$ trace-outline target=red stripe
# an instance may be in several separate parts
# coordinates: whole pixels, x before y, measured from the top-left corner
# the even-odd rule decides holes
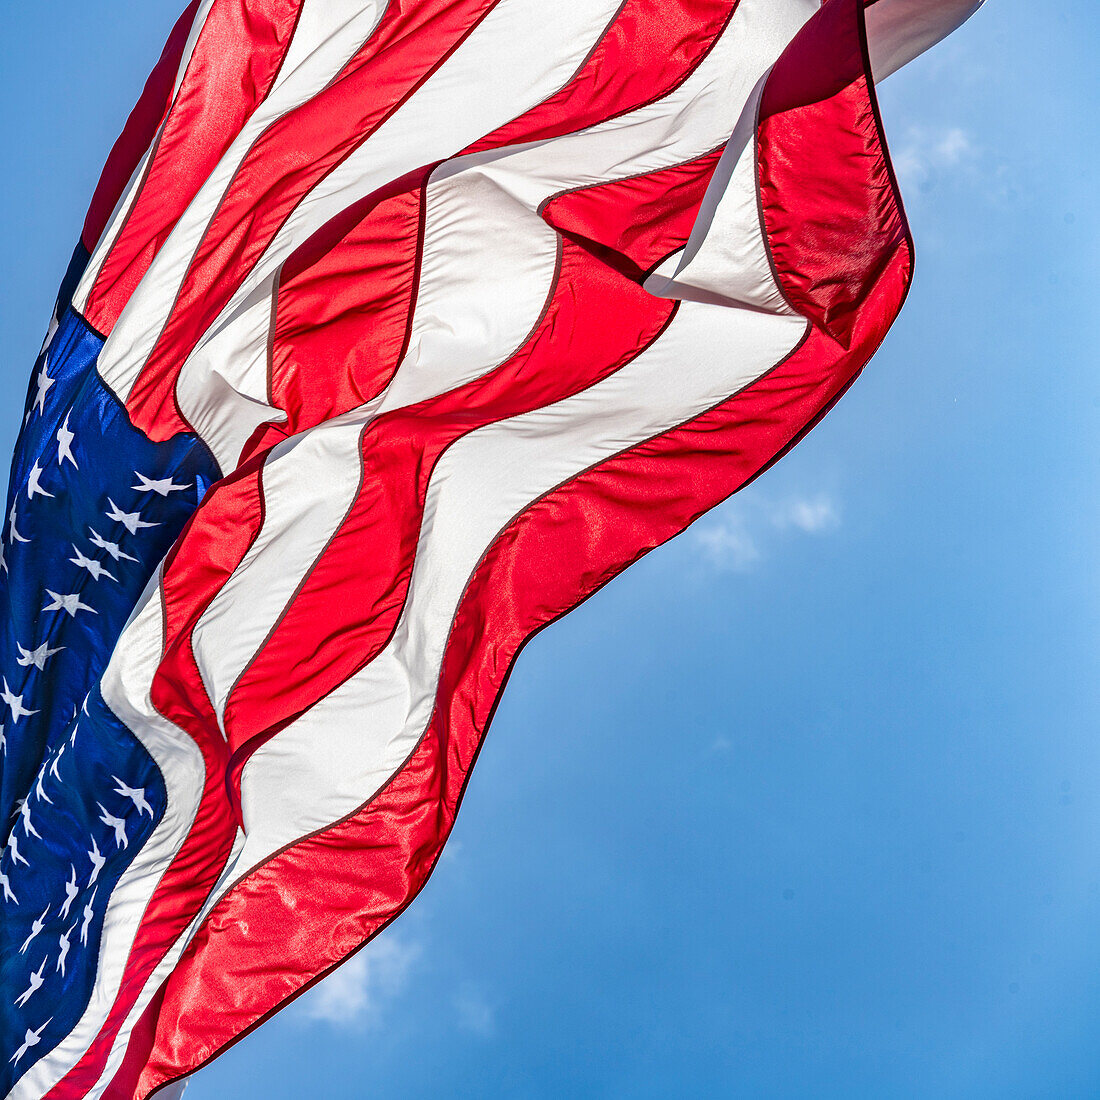
[[[862,19],[852,19],[849,2],[830,1],[804,26],[777,63],[762,95],[757,142],[761,205],[777,276],[790,303],[845,346],[851,338],[860,303],[881,275],[894,250],[907,239],[908,230],[889,163],[870,142],[876,123],[872,83],[865,67],[866,47]],[[835,191],[818,185],[806,175],[805,163],[827,166],[830,173],[846,163],[862,165],[861,186]],[[787,208],[793,195],[798,195],[798,216],[793,218]],[[798,159],[787,155],[796,140],[803,142]]]
[[[287,420],[277,427],[282,435],[294,434],[371,400],[388,383],[403,354],[419,270],[418,254],[426,169],[397,193],[376,198],[348,233],[299,271],[288,261],[281,272],[273,330],[270,379],[271,403],[286,412]]]
[[[546,221],[572,239],[582,241],[606,262],[631,278],[641,281],[656,264],[686,243],[703,197],[722,153],[719,148],[703,156],[670,168],[604,184],[571,190],[554,196],[541,206],[541,212]]]
[[[167,109],[174,87],[182,55],[201,0],[191,0],[172,30],[157,64],[152,71],[139,98],[106,161],[83,225],[81,241],[90,253],[94,250],[108,221],[129,181],[153,139]]]
[[[201,30],[181,85],[166,119],[138,197],[93,286],[84,314],[99,332],[108,333],[178,219],[256,107],[268,93],[276,77],[296,25],[301,0],[216,0]]]
[[[447,647],[435,714],[420,746],[378,797],[339,824],[291,846],[245,878],[220,901],[168,984],[154,1048],[137,1095],[200,1065],[348,955],[403,909],[424,883],[453,822],[463,787],[511,663],[523,642],[542,625],[570,608],[628,564],[756,475],[803,434],[847,387],[879,344],[903,301],[911,267],[908,240],[893,241],[885,255],[865,250],[861,237],[845,242],[878,274],[854,309],[847,348],[815,325],[800,348],[768,375],[706,414],[608,461],[545,496],[513,522],[485,556],[465,594]],[[877,132],[872,90],[862,77],[835,97],[810,106],[769,138],[768,156],[788,162],[797,188],[772,210],[768,229],[798,241],[803,217],[817,217],[815,189],[844,193],[843,205],[853,209],[876,194],[877,180],[890,174]],[[854,161],[827,152],[822,160],[804,156],[810,131],[837,126],[862,135],[863,155]],[[829,18],[841,7],[847,27],[855,16],[856,0],[828,0]],[[785,281],[800,271],[792,252],[782,272]],[[241,976],[264,975],[250,982],[242,999]],[[891,188],[889,206],[902,218]]]
[[[147,1053],[152,1047],[158,1017],[162,1007],[167,988],[166,984],[161,984],[134,1026],[122,1063],[103,1092],[102,1100],[131,1100],[136,1096],[140,1078],[145,1066]]]

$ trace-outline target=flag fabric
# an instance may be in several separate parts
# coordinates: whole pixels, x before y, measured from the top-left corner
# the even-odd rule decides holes
[[[3,847],[0,949],[3,1096],[141,1098],[181,1080],[360,948],[413,900],[439,857],[508,673],[524,641],[763,471],[810,430],[853,381],[885,336],[909,287],[913,250],[878,116],[873,84],[958,26],[979,4],[968,0],[679,0],[411,0],[194,0],[180,18],[103,171],[30,383],[9,486],[0,559]]]

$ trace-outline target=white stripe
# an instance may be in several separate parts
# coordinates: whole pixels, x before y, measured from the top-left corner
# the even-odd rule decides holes
[[[231,151],[243,152],[244,135],[251,132],[254,137],[259,127],[273,118],[272,111],[284,111],[306,99],[344,65],[381,18],[382,6],[355,0],[304,0],[295,29],[268,102],[260,106],[218,168],[227,172],[232,164]],[[238,316],[241,339],[230,347],[225,340],[215,340],[206,351],[206,357],[225,364],[227,374],[243,379],[241,391],[263,393],[267,378],[266,359],[274,279],[270,279],[256,288],[241,306]],[[214,368],[208,364],[192,376],[190,387],[181,387],[178,397],[183,405],[200,409],[203,420],[237,433],[241,449],[256,426],[266,421],[284,419],[266,403],[253,402],[251,409],[233,401],[224,384],[220,385]],[[305,79],[295,75],[307,62],[310,75],[305,88],[295,86],[291,98],[274,95],[293,75],[295,80]],[[327,50],[327,61],[318,68],[317,57]],[[198,385],[200,378],[209,379],[205,390]],[[195,225],[201,220],[201,213],[196,209]]]
[[[964,23],[981,7],[984,0],[878,0],[865,14],[869,58],[875,82],[881,81],[936,44]]]
[[[672,279],[650,278],[645,287],[652,293],[667,297],[743,304],[776,312],[792,312],[774,280],[763,236],[760,232],[755,149],[756,114],[766,75],[760,81],[724,151],[707,192],[681,262]],[[984,0],[880,0],[865,12],[869,53],[875,80],[880,81],[947,36],[979,8]]]
[[[159,127],[131,176],[92,252],[72,299],[72,307],[78,313],[84,315],[90,290],[127,220],[141,188],[152,152],[160,138],[162,127]]]
[[[195,50],[202,29],[213,7],[216,0],[201,0],[182,52],[172,95],[173,101],[178,93]]]
[[[729,139],[759,78],[816,8],[817,0],[741,0],[723,34],[689,78],[666,96],[633,111],[558,138],[483,152],[441,164],[437,178],[476,167],[518,202],[533,210],[560,189],[598,185],[612,180],[673,167],[708,152]]]
[[[176,941],[150,975],[134,1005],[121,1027],[97,1083],[86,1095],[86,1100],[98,1100],[109,1085],[121,1066],[132,1031],[154,995],[177,964],[208,910],[205,905],[192,921],[186,930]],[[238,829],[229,859],[217,884],[219,888],[225,876],[235,864],[235,856],[243,842],[243,833]],[[157,1093],[158,1100],[165,1094],[172,1096],[171,1087]],[[181,1094],[190,1078],[186,1078],[179,1083]]]
[[[427,207],[419,292],[416,300],[408,350],[385,396],[384,411],[400,408],[461,385],[482,375],[487,365],[501,363],[521,347],[541,314],[554,282],[558,239],[554,230],[477,171],[449,176],[449,164],[440,166],[441,179],[433,178],[427,190]]]
[[[237,568],[215,595],[194,628],[192,645],[196,663],[223,732],[225,707],[230,690],[269,632],[299,584],[306,568],[319,556],[358,492],[361,470],[358,461],[336,461],[337,456],[356,454],[365,421],[361,411],[326,422],[322,428],[304,433],[278,445],[267,458],[260,478],[265,510],[262,528]]]
[[[123,971],[149,897],[189,833],[197,811],[206,774],[202,754],[190,736],[162,717],[153,707],[150,696],[152,676],[163,650],[163,605],[157,576],[151,581],[119,643],[100,685],[105,700],[122,722],[135,733],[163,774],[168,794],[166,812],[110,894],[101,935],[98,963],[91,998],[75,1027],[18,1081],[8,1095],[11,1100],[33,1100],[44,1095],[75,1065],[101,1029],[120,988]]]
[[[191,369],[178,379],[175,398],[190,424],[202,425],[205,438],[219,440],[219,450],[215,457],[223,471],[234,469],[245,445],[260,424],[285,421],[286,413],[269,403],[268,384],[268,354],[273,321],[273,303],[278,273],[254,286],[249,296],[237,306],[232,326],[215,333],[191,358]]]
[[[714,172],[680,262],[670,278],[655,272],[645,283],[646,290],[658,296],[731,305],[739,304],[776,313],[793,314],[776,282],[771,268],[758,203],[756,156],[757,111],[766,76],[759,81],[750,98]]]
[[[198,623],[194,633],[195,658],[221,722],[230,691],[281,616],[287,604],[352,505],[359,488],[361,428],[380,413],[413,404],[473,380],[512,355],[537,321],[551,286],[557,237],[536,213],[544,200],[564,189],[642,174],[690,159],[714,147],[736,122],[737,105],[812,10],[812,2],[792,5],[782,20],[761,0],[743,0],[723,38],[699,71],[676,93],[618,119],[561,138],[467,156],[440,165],[429,186],[421,281],[408,352],[386,393],[360,410],[306,433],[268,458],[263,475],[265,517],[260,535]],[[765,254],[758,219],[754,218],[744,249],[754,257]],[[765,257],[763,268],[771,300],[779,299]],[[217,329],[208,347],[224,340],[227,329]],[[237,341],[247,340],[245,327],[237,324]],[[756,110],[749,109],[746,124],[752,129]],[[180,387],[190,384],[185,370]]]

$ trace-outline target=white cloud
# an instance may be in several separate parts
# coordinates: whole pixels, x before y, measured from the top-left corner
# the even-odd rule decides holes
[[[358,1028],[376,1025],[380,1022],[383,1009],[404,990],[411,969],[421,954],[420,946],[393,932],[388,930],[339,967],[301,999],[301,1013],[307,1019],[321,1021],[338,1027]]]
[[[496,1024],[496,1011],[482,992],[473,986],[467,985],[455,997],[453,1002],[459,1028],[464,1031],[485,1038],[491,1037],[495,1034]]]
[[[694,529],[694,538],[711,564],[723,570],[746,571],[760,558],[760,553],[740,514],[735,512],[718,520],[701,525]]]
[[[812,498],[796,498],[775,506],[771,509],[771,520],[774,526],[781,530],[792,526],[808,534],[819,534],[839,527],[840,519],[835,502],[827,494],[819,494]]]
[[[973,169],[979,152],[966,130],[955,126],[942,127],[912,126],[893,154],[893,163],[903,189],[928,190],[942,177],[952,172]]]
[[[836,503],[829,494],[819,493],[812,496],[799,496],[776,502],[736,498],[723,506],[718,514],[702,521],[692,529],[692,537],[703,557],[712,567],[725,571],[744,572],[749,570],[764,557],[764,548],[775,535],[793,530],[806,535],[821,535],[840,527],[840,512]]]

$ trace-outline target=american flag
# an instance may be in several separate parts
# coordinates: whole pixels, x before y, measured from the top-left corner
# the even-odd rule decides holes
[[[693,0],[413,0],[193,0],[176,26],[102,174],[30,383],[9,486],[0,559],[3,847],[0,945],[3,1094],[12,1098],[139,1097],[181,1080],[357,950],[411,902],[437,861],[510,668],[526,640],[776,461],[833,405],[876,350],[905,299],[913,253],[875,102],[874,83],[951,31],[980,5],[969,0]]]

